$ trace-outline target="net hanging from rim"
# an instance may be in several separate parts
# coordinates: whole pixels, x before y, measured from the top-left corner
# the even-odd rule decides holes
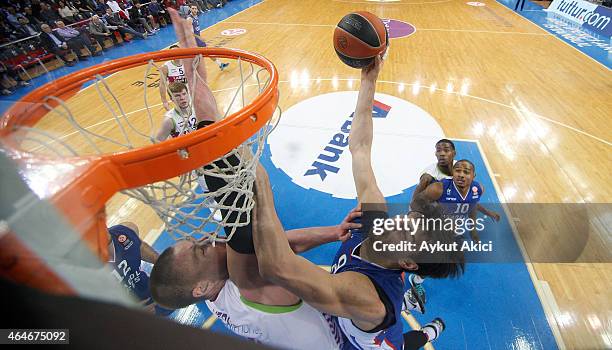
[[[256,165],[263,151],[266,138],[280,118],[278,103],[278,74],[273,64],[262,56],[240,50],[216,48],[167,50],[128,57],[91,67],[59,79],[34,91],[15,104],[3,117],[0,132],[3,151],[19,163],[24,179],[41,198],[48,198],[57,206],[100,256],[105,258],[106,227],[104,205],[118,191],[149,205],[162,220],[168,232],[176,239],[191,237],[198,239],[223,242],[229,240],[237,228],[248,224],[253,203],[253,183]],[[216,122],[196,131],[160,142],[154,137],[165,112],[155,100],[159,95],[154,76],[167,80],[160,68],[164,61],[179,59],[193,60],[193,73],[186,86],[190,97],[197,84],[209,84],[195,68],[204,58],[234,59],[229,71],[220,72],[215,80],[227,86],[214,91],[226,101]],[[143,68],[143,81],[128,84],[111,73]],[[142,87],[144,108],[134,109],[134,85]],[[103,109],[109,118],[95,122],[80,116],[96,113]],[[86,105],[71,103],[75,96],[82,100],[87,96]],[[208,62],[208,76],[215,74],[213,66]],[[81,89],[88,80],[91,87]],[[223,214],[216,221],[214,213]]]

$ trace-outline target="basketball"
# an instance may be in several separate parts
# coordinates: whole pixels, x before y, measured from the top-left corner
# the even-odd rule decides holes
[[[343,17],[335,28],[333,40],[335,50],[340,59],[346,64],[354,68],[362,68],[371,64],[375,56],[384,52],[388,46],[388,32],[382,20],[375,15],[365,11],[358,11],[349,14]]]

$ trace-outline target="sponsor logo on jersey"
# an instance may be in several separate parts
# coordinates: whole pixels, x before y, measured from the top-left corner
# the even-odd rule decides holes
[[[354,199],[356,195],[352,173],[352,162],[349,147],[349,137],[358,91],[344,91],[319,95],[300,102],[286,110],[274,133],[270,134],[267,141],[270,147],[271,159],[275,166],[287,174],[295,184],[305,189],[311,189],[330,194],[337,198]],[[374,123],[374,140],[372,150],[372,165],[382,192],[386,196],[397,195],[417,183],[422,169],[431,163],[431,155],[422,149],[431,149],[437,140],[444,137],[443,131],[434,118],[421,108],[407,101],[393,96],[376,93],[372,111]]]

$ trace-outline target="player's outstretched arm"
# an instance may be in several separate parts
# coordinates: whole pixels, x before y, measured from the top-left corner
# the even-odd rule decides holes
[[[161,142],[167,139],[170,135],[174,126],[173,122],[172,120],[168,118],[164,118],[157,132],[155,137],[158,142]]]
[[[161,75],[159,87],[160,99],[161,97],[162,104],[165,110],[167,111],[171,110],[170,106],[167,99],[168,90],[167,83],[168,69],[165,65],[160,68],[161,72]]]
[[[354,181],[356,188],[358,199],[360,203],[379,203],[384,205],[385,201],[376,181],[371,162],[371,153],[373,137],[373,129],[372,110],[377,78],[383,63],[382,59],[377,56],[373,64],[363,69],[361,75],[361,84],[355,111],[354,113],[349,136],[349,147],[352,157],[352,168]],[[381,207],[380,210],[386,210],[386,207]]]
[[[340,224],[335,226],[315,227],[296,229],[286,231],[287,238],[291,248],[296,253],[301,253],[323,244],[338,241],[346,241],[350,236],[350,230],[360,228],[363,226],[358,223],[353,223],[352,220],[361,216],[361,212],[359,208],[355,208],[350,211]]]
[[[182,60],[185,70],[185,74],[192,98],[196,117],[199,121],[207,120],[214,121],[218,120],[220,117],[216,100],[211,90],[208,85],[206,68],[202,59],[194,70],[194,58]],[[197,48],[197,46],[191,25],[188,21],[184,19],[172,8],[168,8],[179,43],[180,48]]]
[[[376,298],[376,292],[368,278],[364,275],[352,272],[347,272],[335,275],[330,274],[309,261],[293,253],[288,242],[282,226],[276,214],[273,196],[267,174],[259,164],[255,181],[256,205],[253,211],[253,237],[260,273],[263,277],[293,293],[320,311],[333,315],[352,319],[360,327],[374,327],[381,322],[385,315],[384,304],[372,302],[372,298]],[[360,294],[354,291],[360,289]]]

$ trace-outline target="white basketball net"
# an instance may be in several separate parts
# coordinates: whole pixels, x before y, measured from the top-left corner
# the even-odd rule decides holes
[[[250,223],[250,212],[254,205],[253,196],[253,185],[255,169],[263,150],[266,138],[279,120],[281,112],[278,107],[275,114],[266,125],[241,145],[226,155],[210,163],[174,178],[123,191],[127,195],[149,205],[164,222],[168,233],[175,239],[192,238],[200,241],[227,242],[237,229]],[[36,127],[21,127],[11,135],[24,151],[60,158],[99,154],[136,149],[151,143],[157,143],[155,136],[163,117],[160,105],[150,102],[160,94],[154,84],[149,84],[151,76],[159,75],[159,79],[166,79],[160,68],[162,64],[151,61],[146,64],[144,75],[144,108],[136,112],[146,112],[146,116],[138,122],[131,121],[130,115],[134,113],[126,111],[125,101],[133,100],[133,96],[121,96],[111,82],[114,76],[97,76],[92,85],[99,100],[86,102],[92,106],[104,106],[111,117],[105,128],[112,124],[113,133],[97,132],[95,126],[85,124],[73,105],[54,96],[48,96],[44,103],[49,112]],[[233,86],[215,91],[215,95],[224,93],[230,102],[218,107],[223,111],[223,118],[245,106],[269,85],[269,76],[266,70],[249,63],[245,65],[239,57],[231,62],[233,74],[227,71],[219,74],[223,81],[234,82]],[[216,183],[222,182],[221,186],[209,186],[210,192],[203,189],[207,180]],[[195,68],[192,82],[202,83],[202,79]],[[61,104],[54,109],[46,103],[52,99]],[[204,57],[196,56],[193,63],[195,67]],[[215,66],[207,61],[209,73]],[[63,125],[61,135],[57,130],[57,124]],[[81,139],[76,147],[73,139]],[[268,76],[261,80],[262,73]]]

